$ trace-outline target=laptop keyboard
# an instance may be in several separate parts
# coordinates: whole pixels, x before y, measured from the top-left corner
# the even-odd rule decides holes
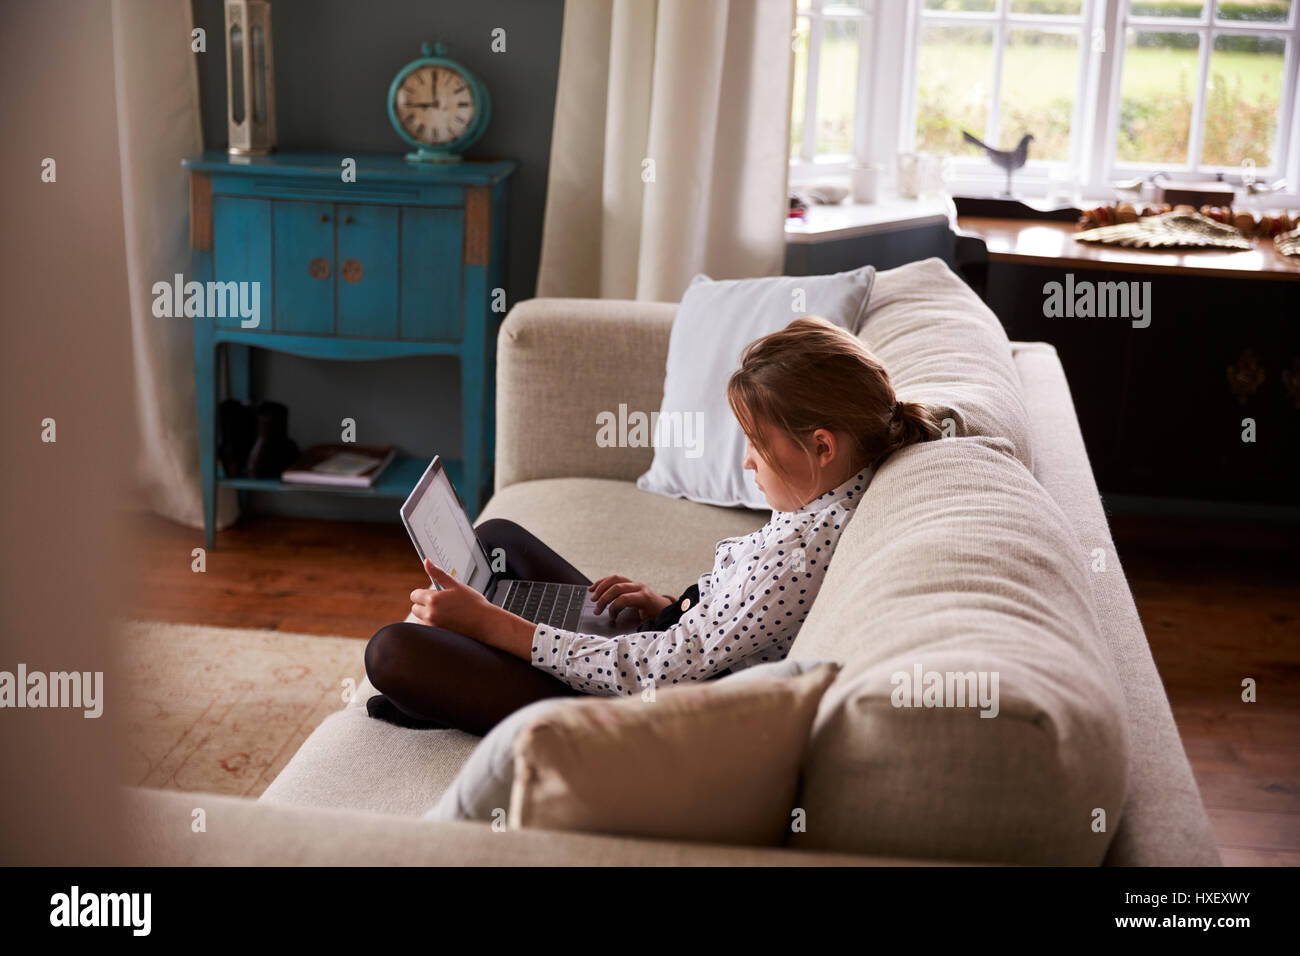
[[[514,581],[502,606],[507,610],[527,620],[567,630],[574,630],[580,620],[586,594],[586,586],[538,582]]]

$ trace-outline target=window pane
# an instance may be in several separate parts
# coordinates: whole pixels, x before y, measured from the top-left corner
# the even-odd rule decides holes
[[[1203,13],[1204,5],[1203,0],[1132,0],[1130,7],[1130,15],[1144,17],[1170,17],[1194,19],[1200,19]]]
[[[845,154],[853,152],[853,128],[858,80],[858,63],[860,44],[859,20],[824,19],[823,34],[819,57],[819,73],[817,93],[817,131],[816,150],[818,154]]]
[[[999,148],[1011,149],[1026,132],[1036,137],[1030,147],[1031,159],[1069,160],[1070,130],[1075,98],[1079,58],[1080,34],[1022,29],[1010,29],[1004,54],[1001,92]]]
[[[990,12],[995,10],[997,0],[925,0],[924,9],[952,12]]]
[[[1292,0],[1223,0],[1218,4],[1217,13],[1218,19],[1226,21],[1245,21],[1286,22],[1289,16]]]
[[[964,142],[961,132],[965,130],[982,139],[986,133],[988,106],[992,93],[993,35],[990,27],[932,25],[924,28],[920,39],[917,81],[917,123],[916,146],[918,150],[959,155],[982,156],[982,151]]]
[[[1122,161],[1185,163],[1198,69],[1198,35],[1191,33],[1136,31],[1129,29],[1126,34],[1116,158]]]
[[[1082,8],[1082,0],[1011,0],[1010,9],[1013,13],[1023,13],[1041,15],[1079,15]]]
[[[798,16],[796,29],[797,35],[793,40],[794,46],[794,76],[792,96],[791,133],[791,157],[801,157],[803,146],[803,132],[807,86],[809,35],[809,18]]]
[[[798,0],[797,5],[797,9],[806,9],[810,8],[811,4],[811,0]]]
[[[1241,35],[1219,35],[1215,39],[1210,58],[1206,100],[1206,113],[1201,162],[1208,165],[1239,165],[1244,158],[1251,158],[1260,168],[1271,166],[1282,90],[1285,42],[1282,38]]]

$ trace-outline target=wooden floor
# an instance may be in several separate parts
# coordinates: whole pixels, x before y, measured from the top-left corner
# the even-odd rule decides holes
[[[1112,516],[1113,535],[1226,865],[1300,865],[1300,592],[1300,559],[1295,546],[1299,530],[1177,520]],[[129,599],[130,615],[144,619],[368,638],[379,627],[407,616],[409,590],[425,584],[402,526],[269,517],[247,518],[218,536],[218,549],[206,553],[206,573],[191,571],[191,550],[202,545],[201,533],[143,514],[133,522],[136,589]],[[1258,703],[1241,702],[1241,684],[1246,677],[1256,681]]]

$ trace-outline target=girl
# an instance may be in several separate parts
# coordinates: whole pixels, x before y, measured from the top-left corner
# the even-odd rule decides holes
[[[660,594],[643,583],[613,574],[593,582],[519,525],[498,518],[482,522],[475,529],[487,553],[503,548],[509,578],[587,584],[601,612],[635,611],[641,628],[608,638],[535,624],[492,604],[476,590],[452,579],[429,560],[425,570],[444,590],[421,588],[411,592],[412,612],[422,623],[391,624],[372,636],[365,653],[368,678],[381,693],[367,702],[370,715],[409,727],[452,727],[483,736],[506,715],[539,698],[575,694],[633,695],[652,681],[659,687],[712,679],[750,665],[784,659],[818,592],[836,544],[878,465],[895,450],[941,433],[932,410],[920,403],[898,401],[884,368],[853,334],[821,318],[807,316],[749,344],[727,386],[728,401],[747,439],[743,462],[773,509],[771,519],[755,533],[718,542],[714,566],[677,598]]]

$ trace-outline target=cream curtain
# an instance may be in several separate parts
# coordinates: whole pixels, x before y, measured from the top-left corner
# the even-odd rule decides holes
[[[678,301],[693,274],[702,272],[719,279],[779,274],[783,271],[795,0],[570,0],[566,2],[537,295]]]
[[[152,285],[180,273],[189,276],[188,178],[179,161],[203,149],[197,71],[190,40],[193,21],[189,0],[112,0],[112,37],[124,228],[130,299],[130,324],[139,444],[136,469],[139,483],[152,511],[188,526],[202,527],[202,515],[191,328],[188,318],[156,318],[152,313]],[[235,493],[225,490],[218,499],[218,527],[227,527],[238,515]],[[206,56],[219,55],[219,38],[210,38]]]

